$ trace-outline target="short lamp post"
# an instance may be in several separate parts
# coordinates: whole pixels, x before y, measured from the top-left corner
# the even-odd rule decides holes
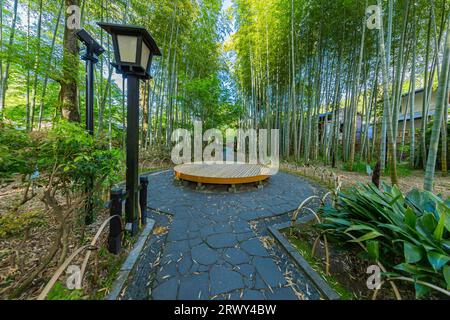
[[[82,60],[86,61],[86,128],[88,132],[92,135],[94,134],[94,66],[98,61],[98,57],[106,51],[86,30],[82,29],[77,32],[77,36],[80,41],[86,46],[86,50],[82,56]]]
[[[79,40],[85,45],[86,49],[81,58],[86,62],[86,129],[92,137],[94,134],[94,66],[98,61],[98,57],[106,51],[86,30],[82,29],[76,33]],[[87,201],[86,208],[85,223],[88,225],[92,224],[93,220],[93,200],[92,195],[94,182],[93,177],[89,177],[88,185],[86,191],[89,196]]]
[[[137,234],[139,229],[139,218],[138,214],[139,198],[138,194],[139,190],[139,175],[138,171],[139,147],[139,81],[150,79],[150,71],[153,56],[161,56],[161,53],[155,41],[145,28],[135,26],[127,25],[104,23],[98,25],[111,35],[113,44],[115,61],[113,65],[118,73],[123,75],[127,80],[127,126],[126,149],[126,188],[127,192],[126,207],[126,217],[127,229],[133,236]]]

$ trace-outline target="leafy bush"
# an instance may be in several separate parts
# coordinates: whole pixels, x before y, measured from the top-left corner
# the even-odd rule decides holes
[[[411,170],[408,163],[398,163],[397,166],[397,176],[400,177],[406,177],[411,175]],[[367,172],[367,162],[360,160],[358,160],[354,162],[352,171],[366,174]],[[390,176],[390,170],[389,166],[387,166],[383,173],[382,172],[383,176]],[[343,167],[344,171],[350,171],[349,163],[345,163]],[[369,164],[372,170],[375,168],[376,162],[376,160]]]
[[[411,175],[411,168],[410,168],[408,163],[398,163],[397,166],[397,176],[400,177],[406,177]],[[387,166],[383,174],[386,176],[390,176],[391,172],[390,166]]]
[[[29,153],[32,141],[26,132],[20,131],[9,125],[0,123],[0,177],[8,177],[15,173],[29,173],[32,169],[30,160],[30,153]]]
[[[85,185],[87,177],[102,177],[104,184],[110,184],[116,181],[120,168],[121,152],[117,149],[109,150],[108,144],[94,139],[82,128],[76,124],[65,122],[60,122],[51,130],[47,132],[31,133],[20,131],[11,126],[0,124],[0,177],[7,177],[15,173],[30,174],[37,170],[42,173],[51,174],[54,170],[61,182],[76,188]]]
[[[360,247],[354,245],[360,243],[368,250],[361,252],[365,257],[381,263],[391,272],[385,276],[405,276],[414,279],[417,298],[430,293],[430,288],[416,282],[420,281],[433,284],[442,288],[450,289],[450,229],[450,199],[445,201],[429,192],[416,190],[412,191],[405,197],[396,186],[392,187],[383,184],[384,191],[380,191],[372,184],[366,186],[360,185],[340,194],[335,208],[329,205],[322,208],[320,213],[324,221],[316,227],[325,232],[332,241],[344,244],[345,248],[353,250]]]
[[[149,149],[141,151],[140,158],[140,166],[142,171],[145,171],[149,169],[167,164],[171,164],[171,148],[166,146],[163,144],[153,144]]]
[[[21,234],[25,230],[35,227],[43,225],[45,222],[45,218],[43,214],[39,212],[30,211],[26,213],[20,214],[16,212],[12,212],[0,215],[0,240],[8,237],[15,236]]]
[[[47,300],[56,300],[60,301],[69,300],[81,300],[85,298],[82,290],[71,290],[65,287],[60,283],[62,282],[57,282],[50,292],[49,293],[47,297]]]
[[[102,184],[106,186],[113,183],[119,178],[121,154],[120,150],[114,149],[110,150],[107,144],[96,140],[77,125],[72,123],[62,122],[53,129],[47,135],[38,146],[35,152],[39,155],[37,161],[37,168],[41,171],[48,173],[52,173],[58,180],[59,185],[71,186],[75,191],[85,187],[91,177],[98,178]]]
[[[99,193],[104,187],[108,187],[119,180],[121,176],[122,152],[118,149],[110,149],[107,141],[95,139],[77,124],[62,121],[54,126],[51,130],[28,133],[16,130],[15,128],[3,125],[0,134],[0,177],[7,177],[18,173],[30,175],[34,180],[38,179],[41,184],[50,188],[54,191],[53,195],[60,191],[64,194],[74,193],[79,194],[85,192],[88,185],[94,180],[95,194]],[[99,200],[94,197],[94,201]]]

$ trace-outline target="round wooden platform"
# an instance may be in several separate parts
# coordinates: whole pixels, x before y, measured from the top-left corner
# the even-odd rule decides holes
[[[252,183],[264,181],[270,177],[269,170],[266,166],[258,165],[234,163],[232,164],[185,164],[177,166],[174,169],[176,177],[181,180],[205,184],[212,184],[231,185]]]

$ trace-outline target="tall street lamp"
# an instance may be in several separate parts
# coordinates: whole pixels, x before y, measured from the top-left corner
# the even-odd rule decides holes
[[[127,127],[126,150],[126,163],[127,167],[126,178],[127,199],[126,202],[126,216],[127,228],[133,236],[137,234],[139,227],[138,206],[138,187],[139,183],[138,176],[139,142],[139,81],[150,79],[150,71],[153,56],[161,56],[161,53],[155,41],[146,29],[138,26],[104,23],[97,24],[111,35],[113,44],[115,61],[113,65],[116,69],[117,73],[122,74],[127,80]]]
[[[81,29],[76,34],[79,40],[85,45],[86,49],[81,58],[86,62],[86,129],[90,135],[94,136],[94,66],[98,61],[98,57],[105,52],[104,48],[85,30]],[[92,177],[88,177],[89,181],[87,186],[86,191],[89,196],[87,201],[86,208],[85,223],[88,225],[92,224],[93,220],[93,201],[92,194],[94,182]]]

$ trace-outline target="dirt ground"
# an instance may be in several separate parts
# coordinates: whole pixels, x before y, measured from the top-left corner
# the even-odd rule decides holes
[[[25,184],[18,178],[6,184],[0,185],[0,218],[3,218],[0,227],[9,232],[0,236],[0,299],[10,298],[11,293],[40,265],[50,249],[53,245],[57,230],[58,223],[55,216],[45,206],[42,200],[43,190],[40,186],[35,186],[35,194],[26,204],[21,204],[25,190]],[[109,214],[108,210],[101,210],[93,224],[82,230],[78,227],[69,234],[69,254],[91,239]],[[35,279],[30,287],[16,298],[23,299],[33,299],[40,293],[58,266],[59,251],[55,258]],[[80,254],[73,264],[80,265],[85,254]],[[31,213],[35,213],[30,223],[30,218],[24,218]],[[101,238],[102,245],[106,239]],[[64,274],[61,279],[65,278]]]
[[[43,193],[43,187],[37,184],[29,192],[29,200],[22,204],[27,183],[22,180],[22,175],[17,175],[7,180],[0,181],[0,299],[6,299],[11,298],[11,293],[40,265],[54,243],[57,232],[58,221],[42,201]],[[107,231],[102,234],[97,247],[103,252],[100,258],[97,254],[93,254],[88,267],[83,289],[85,293],[89,292],[89,298],[96,298],[99,291],[102,295],[107,294],[108,288],[102,286],[110,275],[108,269],[116,268],[118,263],[125,257],[132,244],[129,240],[125,241],[122,254],[116,257],[104,252],[107,244]],[[74,222],[69,237],[69,255],[83,245],[90,242],[103,223],[109,216],[109,209],[101,209],[97,214],[96,219],[93,224],[87,227],[80,227],[80,223]],[[33,299],[37,297],[58,267],[59,251],[55,258],[35,279],[29,289],[22,293],[17,299]],[[163,160],[142,162],[140,166],[143,172],[152,171],[168,167]],[[80,265],[85,255],[84,253],[73,261],[72,265]],[[108,192],[102,196],[102,202],[108,200]],[[66,274],[63,274],[59,281],[65,282]]]
[[[308,175],[313,175],[314,168],[318,168],[317,172],[321,172],[322,168],[333,172],[340,177],[344,188],[348,188],[358,183],[367,183],[371,181],[371,177],[366,174],[358,172],[350,172],[339,169],[332,169],[329,167],[323,167],[318,166],[314,167],[309,167]],[[423,190],[424,172],[420,170],[415,170],[408,176],[399,178],[399,187],[403,193],[407,193],[414,189]],[[450,176],[444,178],[438,171],[435,178],[435,186],[434,193],[442,195],[444,199],[450,198]],[[304,172],[303,167],[297,167],[284,163],[281,168],[291,171],[296,171],[301,174]],[[382,179],[385,183],[390,184],[390,178],[383,175]]]
[[[416,171],[418,170],[412,172],[410,176],[404,177],[399,178],[399,188],[405,193],[406,193],[414,189],[423,189],[423,183],[424,175],[423,171]],[[442,194],[444,198],[450,198],[450,177],[443,177],[438,173],[435,179],[435,188],[434,192],[437,194]],[[366,175],[359,173],[341,171],[337,173],[342,177],[344,186],[350,186],[356,182],[365,182],[370,181],[370,178]],[[389,184],[390,182],[390,177],[383,177],[382,180]]]

